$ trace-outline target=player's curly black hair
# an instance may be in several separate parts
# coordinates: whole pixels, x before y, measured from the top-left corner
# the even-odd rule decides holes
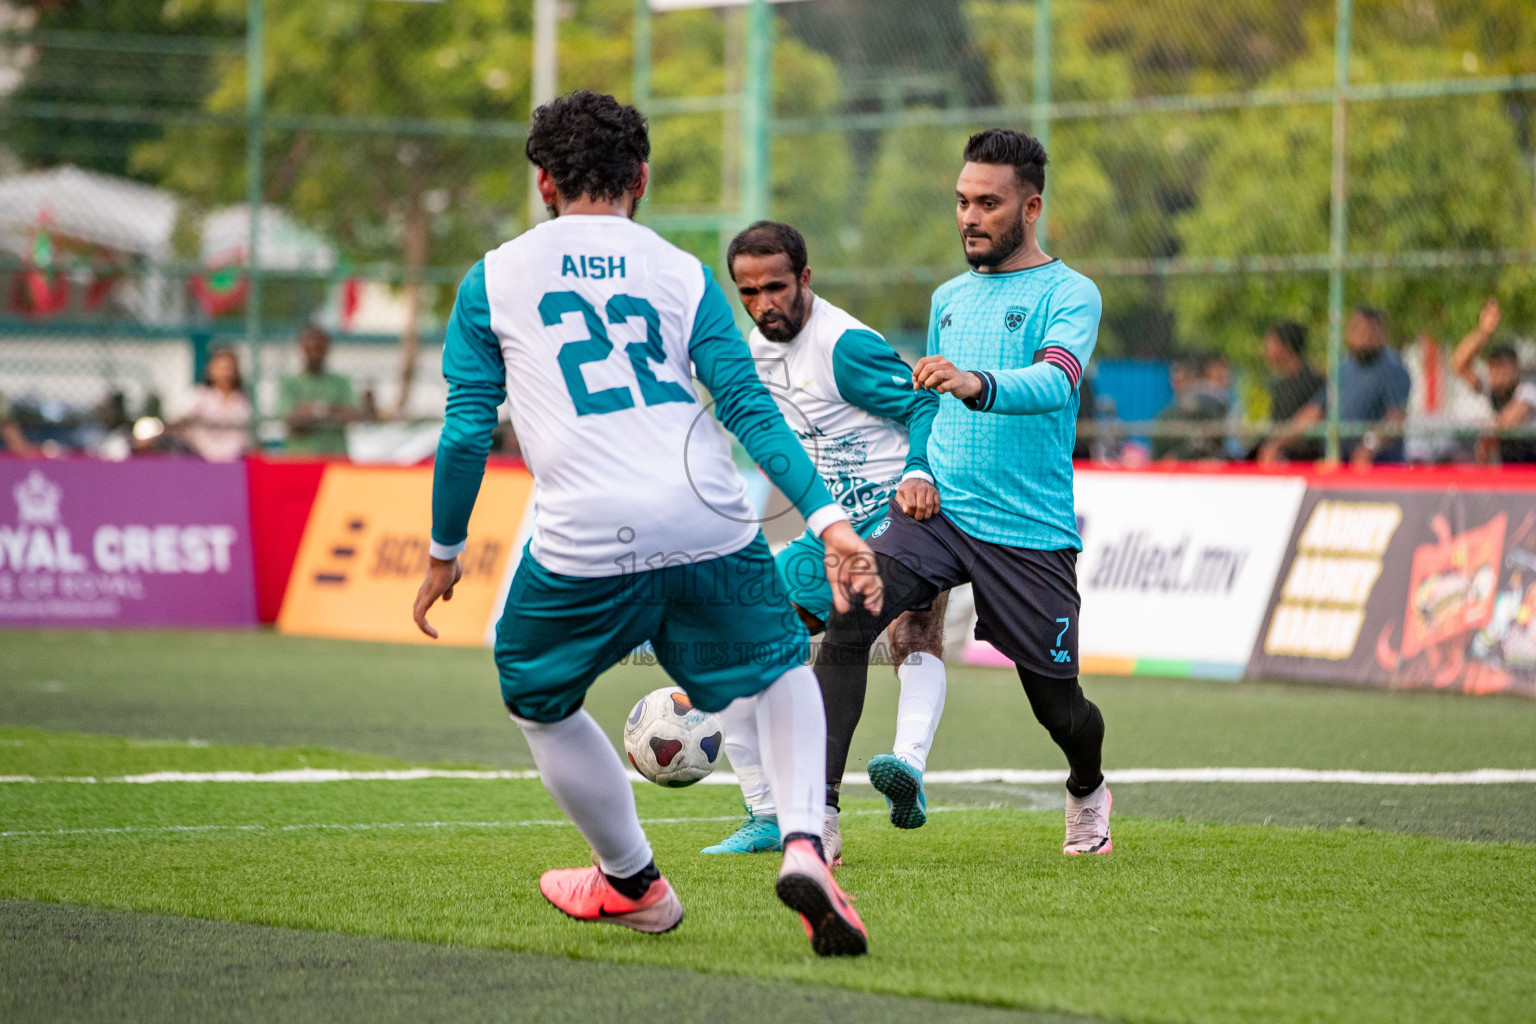
[[[1021,132],[1001,128],[985,130],[972,135],[967,142],[963,155],[964,161],[971,162],[1013,166],[1018,183],[1032,185],[1037,193],[1043,194],[1045,183],[1045,169],[1048,159],[1045,149],[1037,139]]]
[[[550,173],[561,195],[569,200],[584,196],[599,200],[615,201],[637,186],[643,164],[650,158],[647,120],[632,106],[622,105],[612,96],[579,89],[540,106],[534,112],[525,149],[529,161]]]

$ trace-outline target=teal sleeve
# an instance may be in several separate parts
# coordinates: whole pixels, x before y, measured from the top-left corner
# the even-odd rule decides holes
[[[938,406],[938,394],[930,390],[913,390],[911,367],[881,338],[869,330],[849,330],[842,334],[833,347],[832,361],[836,386],[844,399],[871,415],[900,422],[907,427],[910,449],[904,472],[920,471],[931,476],[926,456],[928,438]]]
[[[442,370],[449,386],[445,417],[434,467],[431,538],[436,543],[451,547],[466,540],[470,515],[480,487],[497,420],[497,409],[506,398],[505,369],[498,340],[491,329],[483,260],[473,266],[462,283],[446,330]]]
[[[728,302],[708,269],[704,268],[705,290],[696,314],[689,349],[697,375],[714,397],[717,416],[753,459],[805,517],[834,502],[831,495],[758,376],[747,345],[735,325]]]
[[[1061,286],[1050,297],[1044,335],[1032,365],[1018,369],[995,371],[974,371],[983,379],[983,393],[965,404],[975,409],[1009,415],[1024,415],[1054,412],[1064,408],[1077,388],[1095,347],[1103,302],[1097,288],[1088,278],[1079,277]]]
[[[931,301],[925,356],[939,355],[939,334],[940,310],[938,294],[936,292]]]

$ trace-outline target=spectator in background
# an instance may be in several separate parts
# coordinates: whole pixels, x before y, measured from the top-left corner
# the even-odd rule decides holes
[[[1379,462],[1403,462],[1402,427],[1411,386],[1409,375],[1399,355],[1388,346],[1388,332],[1385,314],[1375,307],[1356,307],[1344,333],[1348,354],[1340,368],[1339,390],[1340,402],[1339,417],[1342,422],[1363,422],[1375,425],[1361,437],[1340,437],[1341,456],[1360,468]],[[1327,410],[1327,386],[1320,387],[1311,400],[1289,420],[1286,427],[1271,443],[1282,451],[1310,427],[1322,422]]]
[[[36,449],[26,438],[14,416],[8,399],[0,391],[0,449],[14,456],[28,456],[34,454]]]
[[[209,462],[226,462],[239,460],[250,448],[252,407],[244,392],[243,381],[236,353],[229,347],[219,347],[209,354],[202,382],[193,392],[184,415],[172,428],[194,452]]]
[[[1093,444],[1097,438],[1095,431],[1097,407],[1096,395],[1090,373],[1084,373],[1079,384],[1079,408],[1077,416],[1077,434],[1072,457],[1076,461],[1092,459]]]
[[[1271,405],[1270,418],[1275,423],[1289,423],[1326,384],[1325,378],[1305,359],[1306,328],[1297,322],[1286,320],[1275,324],[1265,334],[1263,340],[1263,358],[1273,375],[1269,387]],[[1256,458],[1262,463],[1272,463],[1288,459],[1312,461],[1322,457],[1323,449],[1320,439],[1297,436],[1288,439],[1277,434],[1259,447]]]
[[[1501,308],[1496,298],[1490,297],[1482,308],[1477,326],[1461,341],[1452,357],[1452,368],[1475,392],[1486,397],[1492,409],[1495,427],[1501,429],[1536,429],[1536,383],[1522,380],[1518,352],[1505,342],[1487,348],[1484,373],[1478,374],[1473,367],[1474,361],[1493,336],[1501,321]],[[1536,438],[1507,438],[1487,437],[1479,440],[1477,451],[1478,460],[1511,463],[1536,462]]]
[[[300,373],[285,377],[280,382],[279,413],[289,430],[285,450],[298,453],[346,456],[347,452],[346,424],[374,418],[372,410],[359,406],[350,380],[345,376],[329,372],[326,367],[330,341],[329,334],[312,324],[301,332],[298,342],[304,365]]]
[[[1224,425],[1228,410],[1228,399],[1217,394],[1205,372],[1210,365],[1210,359],[1197,371],[1197,364],[1181,359],[1170,365],[1170,383],[1174,393],[1172,401],[1157,417],[1157,422],[1178,428],[1177,434],[1153,437],[1153,458],[1161,460],[1194,460],[1218,458],[1222,457]],[[1226,364],[1223,359],[1215,378]]]

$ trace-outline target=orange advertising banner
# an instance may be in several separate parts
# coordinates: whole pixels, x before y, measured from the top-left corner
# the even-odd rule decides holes
[[[431,643],[412,622],[411,607],[427,568],[431,510],[432,468],[328,466],[309,517],[277,622],[280,633],[391,642]],[[464,574],[450,602],[438,602],[428,616],[444,645],[483,646],[507,571],[513,560],[533,486],[532,476],[524,470],[487,468],[471,520],[468,545],[461,558]]]

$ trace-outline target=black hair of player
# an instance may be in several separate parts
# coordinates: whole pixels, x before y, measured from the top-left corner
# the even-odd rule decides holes
[[[1387,317],[1385,311],[1378,307],[1367,305],[1361,305],[1354,308],[1354,314],[1371,323],[1376,327],[1384,332],[1387,327]]]
[[[1519,363],[1519,355],[1513,344],[1502,342],[1490,346],[1486,351],[1485,356],[1486,362],[1502,362],[1512,364],[1518,367]]]
[[[962,155],[966,162],[1013,166],[1017,183],[1031,185],[1035,192],[1043,195],[1045,184],[1045,169],[1048,159],[1045,149],[1037,139],[1021,132],[1002,128],[985,130],[970,136]]]
[[[734,262],[738,255],[744,255],[764,257],[776,255],[785,255],[790,263],[792,275],[798,280],[808,262],[808,253],[804,238],[797,229],[786,223],[763,220],[754,223],[736,235],[729,244],[727,251],[727,265],[734,281]]]
[[[1268,331],[1299,357],[1305,353],[1307,331],[1303,324],[1290,320],[1283,320],[1270,327]]]
[[[534,111],[525,150],[528,160],[551,175],[561,196],[570,201],[580,197],[615,202],[639,185],[642,165],[649,160],[650,148],[646,118],[634,107],[620,104],[613,96],[579,89],[544,104]]]

